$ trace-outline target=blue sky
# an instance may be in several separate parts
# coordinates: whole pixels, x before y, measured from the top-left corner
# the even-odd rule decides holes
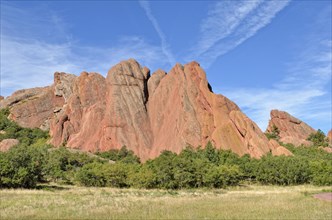
[[[198,61],[205,70],[215,93],[221,93],[236,102],[242,110],[264,130],[267,125],[271,108],[287,111],[317,129],[319,128],[326,132],[331,128],[331,18],[331,1],[264,1],[260,0],[246,1],[237,1],[56,1],[1,1],[1,95],[7,96],[18,89],[49,85],[53,82],[53,72],[60,71],[78,74],[83,71],[98,72],[105,76],[109,68],[120,61],[130,58],[135,58],[144,66],[149,67],[152,72],[159,68],[169,71],[176,62],[185,63],[194,60]]]

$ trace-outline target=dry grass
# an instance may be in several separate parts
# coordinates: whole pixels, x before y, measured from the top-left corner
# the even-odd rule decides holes
[[[123,219],[332,219],[332,203],[312,198],[312,194],[332,189],[329,187],[316,187],[308,185],[303,186],[284,187],[268,186],[260,186],[238,187],[227,190],[185,190],[177,191],[155,190],[118,189],[106,188],[89,188],[68,186],[52,188],[46,188],[42,190],[0,190],[1,201],[0,206],[0,219]]]

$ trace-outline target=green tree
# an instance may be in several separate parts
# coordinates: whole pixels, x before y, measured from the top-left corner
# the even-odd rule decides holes
[[[271,131],[272,132],[269,132],[265,133],[266,137],[269,139],[274,139],[278,141],[279,141],[280,137],[280,135],[279,137],[280,132],[279,128],[275,125],[273,125]]]
[[[47,154],[47,147],[33,146],[27,146],[22,144],[11,148],[8,152],[0,153],[0,187],[19,188],[31,188],[35,187],[37,183],[43,181],[44,179],[43,167],[46,160]]]
[[[108,159],[114,161],[120,161],[126,163],[140,163],[140,158],[136,156],[132,150],[128,150],[126,146],[123,146],[120,150],[116,149],[112,149],[108,151],[104,152],[98,152],[95,154],[106,159]]]
[[[316,133],[313,133],[308,136],[307,140],[311,141],[312,142],[314,146],[323,146],[325,147],[329,145],[328,142],[328,140],[325,135],[324,132],[322,132],[319,128]]]

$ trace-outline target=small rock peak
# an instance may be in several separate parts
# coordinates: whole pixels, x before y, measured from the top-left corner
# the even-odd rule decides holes
[[[4,97],[0,95],[0,101],[4,100]]]
[[[70,79],[68,78],[72,79],[77,77],[76,75],[68,73],[62,72],[55,72],[54,75],[54,84],[57,85],[57,84],[62,82],[65,79]]]
[[[130,58],[126,61],[123,62],[127,62],[135,65],[139,65],[140,66],[139,62],[133,58]]]
[[[80,76],[82,77],[86,77],[89,76],[89,73],[85,71],[81,72]]]
[[[134,59],[130,59],[128,60],[122,61],[114,66],[109,70],[106,78],[111,79],[109,78],[113,78],[116,75],[123,75],[132,77],[137,79],[144,80],[148,79],[150,75],[149,74],[149,70],[147,73],[148,68],[142,68],[140,64],[135,60]]]
[[[200,64],[196,61],[192,61],[188,63],[185,65],[194,66],[199,66],[200,68]]]
[[[271,119],[273,118],[286,119],[293,123],[298,124],[302,123],[302,121],[289,114],[288,112],[284,111],[282,111],[274,109],[273,111],[272,109],[270,113]]]
[[[156,75],[160,76],[164,76],[168,74],[163,70],[161,69],[157,69],[152,75],[156,74]]]
[[[150,77],[150,69],[146,67],[143,67],[142,70],[143,74],[146,79],[149,79]]]
[[[161,80],[166,76],[166,72],[160,69],[156,70],[158,71],[155,71],[149,79],[148,82],[148,92],[149,96],[152,96],[155,90],[158,86],[159,85]]]
[[[74,82],[77,77],[76,75],[72,74],[68,74],[63,72],[59,73],[60,72],[55,72],[54,77],[54,95],[60,97],[64,97],[65,101],[67,101],[67,100],[72,93]]]
[[[278,136],[280,137],[280,141],[284,143],[290,143],[296,145],[294,146],[298,146],[302,144],[306,145],[310,145],[311,144],[307,139],[310,134],[316,132],[315,129],[314,129],[302,121],[298,119],[286,112],[274,109],[270,113],[271,118],[267,127],[266,132],[275,132],[276,127],[278,130]]]

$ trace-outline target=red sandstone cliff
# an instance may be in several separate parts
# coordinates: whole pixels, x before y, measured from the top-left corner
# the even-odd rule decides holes
[[[302,121],[294,117],[288,113],[283,111],[276,110],[272,110],[270,114],[271,118],[268,125],[266,132],[272,132],[273,128],[273,126],[276,126],[279,130],[279,134],[280,140],[281,142],[295,144],[293,145],[298,146],[302,144],[307,145],[307,146],[311,144],[310,142],[306,140],[311,133],[315,133],[317,131]]]
[[[51,143],[58,146],[66,142],[68,147],[89,151],[102,151],[117,148],[125,145],[139,155],[143,160],[155,157],[163,150],[170,150],[178,153],[187,145],[197,146],[204,145],[211,140],[217,148],[230,149],[239,155],[248,154],[254,157],[259,157],[271,151],[283,154],[282,150],[277,152],[275,144],[271,144],[257,125],[241,112],[237,105],[222,95],[213,94],[206,79],[206,75],[198,63],[192,62],[183,66],[179,64],[175,65],[168,74],[161,70],[156,71],[150,78],[150,72],[146,67],[142,68],[134,59],[119,63],[109,70],[106,79],[101,74],[84,72],[79,76],[56,72],[54,76],[54,84],[49,87],[21,90],[8,97],[0,102],[0,107],[10,107],[10,117],[24,127],[39,127],[50,130]]]

